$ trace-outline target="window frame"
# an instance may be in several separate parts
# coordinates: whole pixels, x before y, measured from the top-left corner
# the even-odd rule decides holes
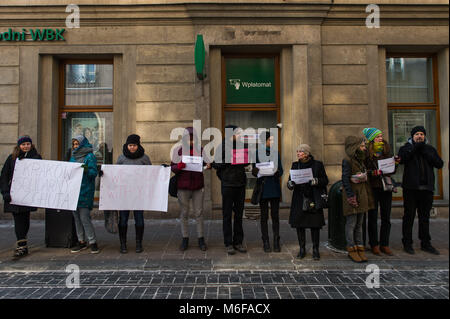
[[[437,143],[436,148],[439,154],[441,154],[441,138],[440,115],[439,85],[438,70],[438,63],[437,54],[433,53],[408,53],[386,52],[386,59],[393,58],[432,58],[433,97],[433,102],[409,103],[390,103],[386,95],[388,113],[391,110],[434,110],[436,113],[436,130],[437,134],[436,139]],[[439,195],[435,195],[433,196],[435,200],[443,199],[443,181],[442,170],[438,170],[437,176],[438,180]],[[393,201],[402,201],[404,197],[393,197]],[[387,79],[386,81],[386,87],[387,85]],[[387,86],[386,91],[387,93]]]

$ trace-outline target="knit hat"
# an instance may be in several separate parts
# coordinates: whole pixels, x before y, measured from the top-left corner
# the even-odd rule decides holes
[[[366,137],[369,142],[374,140],[379,134],[382,134],[382,131],[376,128],[365,128],[363,131],[364,136]]]
[[[422,126],[418,126],[414,127],[411,131],[411,137],[412,137],[418,132],[423,132],[424,134],[425,135],[426,135],[426,131],[424,127]]]
[[[73,140],[77,140],[79,142],[80,146],[85,138],[83,135],[79,135],[71,139]]]
[[[32,139],[27,135],[19,137],[18,142],[17,140],[17,145],[19,146],[23,143],[27,142],[32,143]]]
[[[298,151],[301,151],[309,155],[310,155],[311,151],[311,149],[309,145],[307,144],[300,144],[297,148]]]
[[[140,145],[140,136],[135,134],[132,134],[128,136],[125,144],[127,145],[130,144]]]

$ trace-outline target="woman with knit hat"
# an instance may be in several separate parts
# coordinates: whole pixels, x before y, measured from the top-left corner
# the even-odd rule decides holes
[[[32,143],[32,139],[27,135],[19,137],[17,144],[14,148],[12,154],[9,155],[3,166],[0,177],[0,187],[4,202],[4,212],[8,212],[13,214],[15,231],[17,241],[14,253],[14,258],[16,259],[28,255],[27,236],[30,225],[30,211],[37,211],[37,208],[24,206],[14,205],[10,203],[12,199],[10,193],[11,186],[16,160],[29,159],[42,159],[35,147]]]
[[[382,179],[384,175],[389,176],[392,174],[385,174],[378,168],[378,161],[392,157],[391,150],[389,143],[383,138],[383,134],[381,130],[374,128],[364,128],[363,133],[368,141],[367,147],[365,164],[368,171],[369,182],[371,187],[374,199],[374,209],[368,210],[368,235],[372,253],[379,256],[382,252],[390,256],[394,255],[389,247],[389,238],[391,225],[390,220],[392,200],[392,191],[384,191]],[[378,240],[377,224],[378,214],[378,205],[380,208],[381,223],[380,232],[380,240]]]
[[[152,165],[149,156],[145,154],[145,150],[140,143],[140,135],[132,134],[127,137],[126,143],[123,146],[123,153],[119,157],[116,164],[121,165]],[[127,239],[127,234],[128,222],[130,211],[126,210],[127,211],[120,211],[118,230],[119,230],[120,248],[120,253],[127,253],[127,247],[126,243]],[[136,253],[141,253],[143,250],[142,244],[145,222],[144,224],[143,210],[135,210],[133,213],[135,221],[136,245]]]
[[[320,230],[325,224],[323,209],[323,204],[321,196],[326,192],[326,187],[328,183],[328,178],[322,162],[315,160],[311,153],[310,145],[305,144],[300,144],[297,149],[297,155],[298,161],[292,163],[291,170],[306,169],[311,168],[314,178],[307,183],[301,184],[295,184],[289,176],[288,189],[294,190],[291,203],[289,222],[292,227],[297,229],[297,233],[300,249],[299,253],[297,257],[303,259],[306,255],[306,248],[305,229],[310,227],[313,246],[313,260],[320,260],[319,248],[320,238]]]
[[[369,210],[374,208],[372,192],[367,177],[367,169],[365,165],[366,151],[365,139],[354,136],[348,136],[345,140],[345,152],[347,156],[342,160],[342,183],[344,191],[342,192],[343,210],[343,214],[346,218],[345,233],[347,244],[348,255],[351,260],[355,262],[367,262],[368,260],[365,255],[365,248],[362,242],[362,226],[364,215]]]
[[[72,154],[69,162],[74,162],[81,163],[84,169],[79,197],[77,206],[77,210],[73,212],[78,239],[79,243],[70,250],[74,253],[86,249],[89,243],[89,245],[93,254],[99,253],[94,227],[92,223],[90,213],[93,207],[95,188],[95,179],[97,175],[97,163],[95,155],[93,153],[93,149],[87,138],[81,135],[72,138]]]

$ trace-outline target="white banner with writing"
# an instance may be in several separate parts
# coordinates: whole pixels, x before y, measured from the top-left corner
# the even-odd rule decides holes
[[[147,210],[168,212],[168,191],[171,168],[157,165],[102,165],[103,176],[101,177],[99,207],[100,210]]]
[[[11,204],[26,206],[76,211],[83,173],[83,169],[80,163],[44,160],[27,159],[17,160],[16,161],[10,193],[12,199]]]

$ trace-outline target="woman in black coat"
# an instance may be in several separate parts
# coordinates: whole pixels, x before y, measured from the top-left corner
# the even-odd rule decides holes
[[[297,229],[297,233],[300,249],[299,253],[297,257],[302,258],[306,257],[305,241],[305,229],[310,227],[313,246],[313,256],[314,260],[319,260],[320,256],[319,252],[320,232],[321,227],[325,225],[323,209],[323,202],[322,195],[326,193],[326,187],[328,183],[328,179],[322,162],[315,160],[311,154],[309,145],[305,144],[301,144],[297,150],[298,161],[292,163],[292,170],[311,168],[313,173],[313,179],[304,184],[295,184],[289,176],[288,189],[294,190],[290,210],[289,222],[292,227]],[[309,207],[304,207],[304,198],[310,203]]]
[[[15,226],[15,230],[17,241],[17,245],[14,252],[14,257],[19,258],[28,255],[27,239],[27,235],[30,225],[30,211],[37,211],[37,208],[10,204],[11,200],[10,190],[15,166],[16,159],[22,160],[23,159],[42,159],[38,153],[29,136],[23,136],[18,139],[17,144],[14,149],[12,154],[10,154],[4,163],[0,177],[0,187],[4,202],[4,212],[9,212],[13,214]]]

